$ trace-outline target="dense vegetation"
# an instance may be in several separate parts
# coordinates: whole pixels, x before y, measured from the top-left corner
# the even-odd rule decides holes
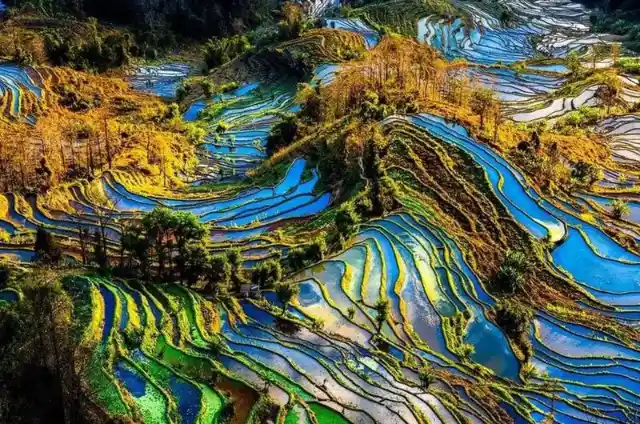
[[[40,10],[51,16],[66,13],[79,17],[91,16],[115,23],[131,25],[143,31],[148,31],[159,36],[164,32],[169,31],[188,37],[204,38],[212,36],[224,36],[240,32],[269,20],[272,12],[277,6],[277,2],[270,0],[240,0],[211,2],[202,0],[155,2],[124,0],[106,3],[102,1],[94,0],[69,1],[65,0],[45,0],[37,3]],[[18,7],[32,5],[32,1],[10,0],[6,4]]]

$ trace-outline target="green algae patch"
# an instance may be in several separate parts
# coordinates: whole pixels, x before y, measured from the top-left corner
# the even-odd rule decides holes
[[[315,416],[316,419],[319,424],[349,424],[349,421],[345,417],[331,409],[320,404],[316,403],[309,403],[309,407]]]
[[[221,396],[215,391],[207,386],[199,384],[198,387],[201,391],[202,396],[201,403],[201,410],[199,418],[201,423],[213,423],[217,422],[217,419],[224,406],[224,402]]]

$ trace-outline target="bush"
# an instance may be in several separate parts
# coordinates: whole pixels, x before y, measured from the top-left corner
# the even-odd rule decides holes
[[[629,214],[631,210],[627,202],[621,199],[616,199],[611,202],[611,206],[612,210],[611,213],[615,218],[620,219],[624,216]]]
[[[496,292],[507,295],[513,295],[524,286],[526,274],[529,268],[528,260],[523,252],[515,251],[508,251],[505,259],[499,270],[493,280],[492,286]]]
[[[354,208],[353,204],[349,203],[345,203],[340,209],[336,215],[335,223],[339,233],[345,240],[349,238],[357,232],[359,227],[360,218]]]
[[[574,167],[572,171],[572,178],[577,185],[583,187],[588,188],[594,185],[598,181],[602,179],[604,175],[602,170],[594,164],[583,162],[585,161],[579,161]]]
[[[221,38],[215,37],[211,39],[204,45],[203,49],[204,59],[208,69],[216,68],[228,62],[250,50],[252,46],[247,37],[243,35],[237,35],[227,38]]]
[[[291,144],[295,138],[298,131],[298,127],[299,125],[297,115],[290,115],[286,117],[272,128],[268,138],[266,147],[268,156],[270,156],[278,150]]]

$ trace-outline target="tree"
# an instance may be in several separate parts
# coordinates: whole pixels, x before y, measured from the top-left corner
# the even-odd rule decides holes
[[[599,44],[594,44],[591,46],[592,50],[592,69],[596,70],[598,62],[598,61],[603,58],[606,54],[608,50],[608,48],[607,44],[601,43],[597,43]]]
[[[142,226],[149,241],[149,244],[152,248],[153,255],[158,263],[158,273],[160,278],[164,278],[167,258],[170,257],[169,250],[169,243],[173,235],[173,231],[175,227],[175,218],[173,212],[166,208],[157,208],[145,215],[142,220]]]
[[[187,212],[175,212],[173,216],[171,224],[173,228],[173,236],[178,253],[176,260],[180,278],[183,282],[186,277],[186,266],[196,266],[193,261],[199,262],[201,260],[207,260],[202,255],[201,246],[208,231],[206,226],[200,222],[199,218],[195,214]],[[191,268],[190,272],[195,271]]]
[[[623,88],[622,82],[617,75],[613,75],[607,74],[602,85],[599,86],[595,94],[602,104],[606,106],[606,113],[610,114],[610,108],[623,101],[618,97]]]
[[[611,57],[614,63],[615,64],[618,60],[620,56],[621,45],[618,43],[612,43],[610,49]]]
[[[588,188],[603,178],[603,172],[600,168],[593,164],[582,161],[578,161],[572,170],[571,174],[574,181],[578,183],[578,185]]]
[[[432,367],[428,365],[425,365],[420,368],[418,372],[419,374],[419,378],[422,389],[426,391],[436,380],[436,376],[434,371]]]
[[[252,48],[251,44],[246,36],[242,35],[235,35],[228,38],[221,38],[215,37],[207,41],[203,48],[204,59],[208,69],[216,68],[230,61],[240,55],[246,52]]]
[[[102,236],[99,231],[95,231],[93,235],[93,259],[100,269],[103,272],[107,270],[109,263],[107,253],[104,249],[104,245],[102,240]]]
[[[209,262],[206,268],[206,278],[208,290],[215,295],[219,293],[221,289],[228,287],[231,279],[232,268],[227,255],[218,255],[210,258]]]
[[[497,101],[494,93],[492,90],[485,88],[481,88],[474,91],[472,95],[471,102],[471,107],[474,113],[480,114],[481,123],[480,121],[481,128],[485,128],[485,123],[488,113],[494,108]]]
[[[283,282],[276,285],[276,294],[278,299],[282,304],[282,314],[284,314],[290,302],[299,294],[300,290],[300,286],[291,282]]]
[[[74,309],[70,296],[64,291],[55,271],[44,269],[34,269],[19,282],[24,296],[20,303],[11,308],[0,308],[0,414],[3,422],[23,423],[53,422],[67,424],[91,422],[86,418],[97,410],[83,389],[83,378],[88,368],[91,351],[78,346],[74,335],[73,318]]]
[[[286,2],[281,9],[282,19],[279,24],[279,31],[281,39],[287,40],[299,37],[304,27],[304,13],[301,6],[292,2]]]
[[[231,270],[231,283],[233,286],[234,290],[239,291],[241,285],[246,283],[246,279],[242,267],[242,254],[238,248],[228,250],[226,254],[228,263],[230,264]]]
[[[356,310],[354,307],[350,306],[347,310],[347,315],[350,320],[353,320],[355,316],[356,312]]]
[[[188,244],[183,248],[181,249],[178,258],[175,260],[180,264],[181,270],[181,278],[183,282],[192,287],[196,285],[202,276],[204,276],[210,261],[209,251],[203,243],[193,242]]]
[[[616,219],[620,219],[627,215],[631,212],[628,202],[622,199],[615,199],[610,203],[611,209],[611,213]]]
[[[327,250],[327,246],[324,233],[315,238],[312,242],[305,247],[305,255],[306,259],[312,262],[317,262],[323,259],[325,254]]]
[[[526,280],[526,275],[530,266],[525,254],[519,251],[509,250],[502,264],[493,281],[493,287],[499,292],[503,294],[512,295],[523,287]]]
[[[39,262],[50,264],[57,264],[62,258],[62,252],[55,239],[48,231],[41,227],[39,227],[36,234],[35,246],[36,258]]]
[[[582,66],[581,64],[579,55],[574,51],[571,51],[567,57],[567,66],[574,75],[575,75],[579,74],[582,70]]]
[[[280,263],[274,260],[268,260],[257,265],[252,272],[252,282],[257,285],[262,289],[268,289],[272,288],[280,282],[282,278],[282,269]]]
[[[127,224],[122,227],[121,242],[121,255],[120,266],[122,271],[124,271],[125,254],[128,259],[128,268],[132,270],[134,258],[139,264],[141,273],[146,279],[149,275],[150,269],[150,262],[149,255],[150,245],[149,241],[145,235],[143,228],[139,225],[133,224],[131,225]]]
[[[389,319],[390,313],[390,303],[388,299],[384,299],[380,298],[374,306],[374,310],[376,311],[376,315],[375,319],[377,326],[377,330],[379,334],[382,329],[383,324]]]
[[[267,154],[268,156],[272,156],[276,151],[291,144],[295,138],[298,131],[298,119],[296,115],[292,114],[287,116],[272,128],[268,137],[266,146]]]

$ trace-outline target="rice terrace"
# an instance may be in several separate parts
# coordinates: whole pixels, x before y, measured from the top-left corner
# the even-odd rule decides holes
[[[228,424],[469,424],[492,423],[640,424],[640,5],[631,0],[76,0],[0,1],[0,424],[74,423]]]

